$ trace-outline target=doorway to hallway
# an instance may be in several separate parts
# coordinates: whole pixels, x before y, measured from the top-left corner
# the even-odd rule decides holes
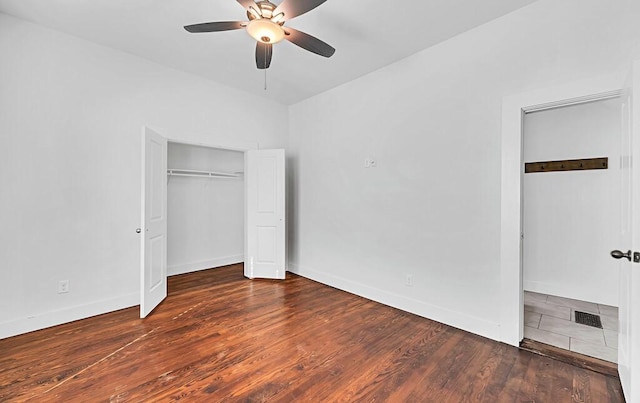
[[[607,361],[616,362],[617,348],[618,264],[608,254],[615,248],[620,230],[620,200],[621,194],[620,171],[620,97],[610,98],[528,112],[524,117],[523,140],[523,159],[525,163],[522,200],[522,260],[524,300],[524,338],[533,340]]]

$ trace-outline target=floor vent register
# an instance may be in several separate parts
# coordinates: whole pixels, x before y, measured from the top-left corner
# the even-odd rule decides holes
[[[602,329],[603,328],[600,316],[593,314],[579,311],[575,311],[575,321],[576,323],[585,325]]]

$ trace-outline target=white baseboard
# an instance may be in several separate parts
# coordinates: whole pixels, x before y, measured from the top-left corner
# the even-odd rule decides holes
[[[183,274],[202,270],[212,268],[219,267],[242,262],[244,261],[244,254],[229,256],[201,261],[183,264],[168,266],[167,269],[167,275],[169,276]]]
[[[376,288],[337,276],[325,273],[295,264],[289,262],[288,271],[335,288],[405,311],[457,328],[491,339],[499,341],[499,324],[478,318],[461,312],[453,311],[447,308],[430,304],[411,298]]]
[[[495,340],[499,340],[499,324],[458,312],[372,287],[337,276],[289,263],[288,271],[313,280],[395,308],[399,309]],[[0,339],[50,327],[134,306],[139,304],[139,294],[136,293],[56,311],[49,312],[12,321],[0,323]],[[203,269],[242,262],[244,256],[237,256],[200,262],[188,265],[174,266],[186,271],[172,274],[180,274]]]
[[[524,290],[538,293],[556,296],[612,306],[618,306],[617,296],[607,295],[603,295],[602,290],[590,290],[583,287],[578,288],[567,285],[563,285],[536,281],[522,281]]]
[[[140,301],[140,297],[139,293],[134,293],[105,300],[93,302],[87,304],[39,314],[6,322],[0,323],[0,339],[6,338],[82,319],[106,313],[133,306],[139,305]],[[187,264],[168,267],[167,272],[167,276],[181,274],[216,267],[243,262],[245,257],[241,255],[227,257],[198,262]]]
[[[139,305],[140,301],[139,293],[134,293],[106,300],[98,301],[87,304],[44,313],[14,320],[8,322],[0,323],[0,339],[30,332],[102,314],[137,305]]]

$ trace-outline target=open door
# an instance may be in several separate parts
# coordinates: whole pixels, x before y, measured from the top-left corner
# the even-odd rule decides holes
[[[284,150],[276,150],[255,150],[247,151],[245,155],[245,184],[246,188],[245,197],[245,252],[244,275],[249,278],[285,279],[285,167]]]
[[[141,254],[141,270],[140,317],[144,319],[167,295],[167,276],[166,272],[167,256],[167,140],[149,128],[145,128],[143,139],[142,188],[142,214],[143,220]]]
[[[635,94],[640,94],[640,64],[634,63],[631,74],[628,79],[623,97],[622,115],[621,158],[621,228],[619,246],[624,252],[611,254],[620,259],[619,329],[618,358],[618,368],[626,402],[640,401],[640,262],[635,262],[634,251],[640,251],[640,113],[640,102],[634,99]]]

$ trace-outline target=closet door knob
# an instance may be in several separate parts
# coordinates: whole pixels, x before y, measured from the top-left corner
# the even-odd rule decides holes
[[[137,234],[141,233],[141,228],[137,228],[136,231],[136,233],[139,233]]]
[[[631,253],[631,251],[630,250],[625,253],[619,250],[613,250],[615,251],[611,251],[611,256],[616,259],[626,258],[627,259],[630,261],[632,260]]]

